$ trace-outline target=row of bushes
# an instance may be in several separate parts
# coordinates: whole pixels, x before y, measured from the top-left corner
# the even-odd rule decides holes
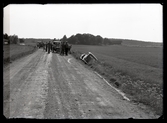
[[[4,35],[3,33],[3,43],[6,44],[13,44],[24,43],[24,39],[19,39],[17,35],[10,35],[9,37],[9,35],[5,33]]]

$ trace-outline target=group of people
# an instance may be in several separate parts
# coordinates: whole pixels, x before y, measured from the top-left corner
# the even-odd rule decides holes
[[[68,42],[67,41],[63,41],[61,42],[59,47],[58,47],[55,45],[50,41],[46,43],[44,43],[42,42],[43,51],[49,52],[48,53],[48,55],[51,51],[52,53],[56,50],[58,50],[59,54],[62,55],[66,55],[67,56],[70,52],[70,48],[71,50],[72,45],[68,44]]]
[[[66,42],[68,41],[64,42],[61,42],[60,49],[60,55],[66,55],[67,57],[69,50],[69,44]]]
[[[43,43],[43,50],[47,52],[48,52],[48,54],[52,51],[53,53],[53,46],[50,41],[47,43]]]

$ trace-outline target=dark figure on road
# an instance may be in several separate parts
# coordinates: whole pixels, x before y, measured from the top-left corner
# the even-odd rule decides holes
[[[43,51],[45,51],[45,43],[43,43]]]
[[[59,54],[62,55],[62,41],[60,45],[60,50]]]
[[[52,51],[52,45],[50,41],[49,40],[50,52]]]
[[[65,49],[65,42],[63,40],[61,43],[61,50],[60,55],[64,55]]]
[[[65,42],[63,42],[62,51],[63,55],[65,55]]]
[[[72,46],[71,44],[68,44],[68,53],[71,54],[71,50]]]
[[[50,53],[51,47],[51,42],[49,40],[48,47],[48,55]]]
[[[46,53],[47,51],[47,46],[48,48],[47,44],[48,46],[47,41],[45,45],[46,49]]]
[[[53,43],[51,41],[51,52],[53,52]]]
[[[65,53],[66,57],[68,54],[68,45],[67,40],[64,45]]]

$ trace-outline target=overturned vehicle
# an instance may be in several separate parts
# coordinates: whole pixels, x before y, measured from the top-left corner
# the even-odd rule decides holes
[[[92,63],[94,63],[92,62],[99,60],[90,52],[88,52],[88,54],[83,53],[85,54],[81,54],[80,58],[85,64]]]

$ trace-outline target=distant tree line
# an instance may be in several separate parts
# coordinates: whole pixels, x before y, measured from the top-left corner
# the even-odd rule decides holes
[[[54,38],[54,40],[58,40],[65,41],[67,40],[70,44],[87,45],[121,45],[122,41],[126,39],[122,39],[104,38],[99,35],[95,36],[91,34],[79,34],[79,33],[75,35],[70,36],[72,37],[67,38],[65,34],[63,37],[64,38],[58,39]],[[17,35],[7,35],[6,33],[2,35],[4,40],[3,41],[8,43],[9,44],[13,44],[24,43],[24,40],[30,40],[34,42],[34,43],[38,40],[45,42],[52,40],[50,39],[36,39],[32,38],[26,39],[20,38],[19,39]]]
[[[15,35],[9,35],[5,33],[4,35],[3,33],[3,38],[4,42],[7,42],[9,44],[13,44],[24,43],[24,39],[19,38],[21,39],[19,39],[17,35],[13,34]]]
[[[95,36],[91,34],[79,34],[79,33],[75,35],[70,36],[72,37],[67,38],[68,42],[72,44],[76,44],[89,45],[115,45],[113,44],[119,45],[123,42],[122,41],[121,39],[115,39],[103,38],[99,35]]]

